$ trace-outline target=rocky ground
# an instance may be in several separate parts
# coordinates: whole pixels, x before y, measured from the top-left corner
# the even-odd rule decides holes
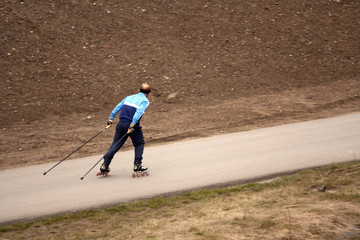
[[[359,74],[360,38],[360,2],[347,0],[243,1],[169,1],[163,0],[147,1],[143,0],[43,1],[4,0],[0,2],[0,61],[1,67],[0,100],[0,170],[9,168],[60,160],[105,127],[105,123],[114,106],[126,96],[137,92],[141,82],[147,82],[152,86],[151,105],[141,121],[148,146],[156,144],[246,130],[357,112],[360,110],[360,78]],[[108,130],[78,152],[72,158],[104,153],[111,143],[114,128]]]

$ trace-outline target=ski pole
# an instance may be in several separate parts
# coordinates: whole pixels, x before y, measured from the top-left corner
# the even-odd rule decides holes
[[[104,129],[99,132],[94,136],[84,143],[79,147],[64,158],[61,160],[47,171],[42,174],[45,175],[54,168],[69,157],[73,154],[79,150],[88,143],[96,137],[102,133],[112,125],[109,125],[104,128]]]
[[[106,154],[104,154],[94,165],[94,167],[93,165],[91,169],[90,167],[90,169],[84,176],[79,179],[82,180],[83,180],[86,175],[94,168],[95,168],[96,165],[104,158]],[[129,134],[129,132],[126,132],[124,136],[119,139],[121,140],[119,140],[110,148],[109,149],[107,152],[108,152],[114,148],[119,142]]]

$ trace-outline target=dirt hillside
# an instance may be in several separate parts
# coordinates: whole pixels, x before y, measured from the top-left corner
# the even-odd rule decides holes
[[[154,144],[276,125],[352,113],[360,110],[360,78],[359,74],[360,38],[360,1],[341,0],[247,1],[212,0],[207,1],[127,0],[60,1],[56,0],[47,1],[3,0],[0,4],[0,62],[1,66],[0,105],[0,169],[60,160],[105,127],[105,123],[114,106],[126,96],[137,92],[141,82],[147,82],[152,86],[151,105],[141,121],[148,147]],[[80,151],[73,158],[104,153],[111,143],[114,127],[101,135]]]

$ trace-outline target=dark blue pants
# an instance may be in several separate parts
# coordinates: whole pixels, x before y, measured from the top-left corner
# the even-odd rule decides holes
[[[104,156],[104,163],[106,164],[110,164],[113,158],[117,151],[121,150],[120,149],[126,141],[129,135],[131,139],[134,147],[135,147],[135,154],[134,163],[141,163],[143,158],[143,154],[145,142],[141,128],[138,124],[134,126],[134,131],[128,135],[126,135],[119,143],[119,141],[127,132],[130,125],[130,123],[123,122],[119,122],[116,127],[116,131],[114,137],[113,142],[107,153]]]

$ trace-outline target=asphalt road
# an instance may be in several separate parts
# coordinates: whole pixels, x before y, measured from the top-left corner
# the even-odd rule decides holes
[[[80,178],[100,159],[102,155],[89,157],[63,162],[44,177],[43,173],[56,163],[33,166],[10,170],[0,171],[0,224],[29,219],[65,212],[72,212],[87,209],[113,205],[138,199],[142,199],[211,186],[224,185],[236,182],[245,182],[257,180],[306,168],[360,159],[360,113],[356,113],[339,117],[267,128],[244,132],[234,133],[146,148],[144,155],[144,165],[149,166],[150,176],[132,179],[132,167],[133,151],[121,151],[117,153],[111,166],[111,173],[106,177],[96,177],[100,164],[81,181]]]

